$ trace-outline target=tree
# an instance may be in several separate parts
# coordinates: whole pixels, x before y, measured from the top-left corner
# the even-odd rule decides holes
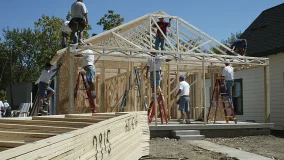
[[[122,18],[121,19],[120,14],[116,14],[115,15],[114,10],[108,10],[108,13],[103,16],[97,24],[98,25],[103,26],[103,29],[104,31],[109,30],[116,27],[120,25],[124,22],[124,18]]]

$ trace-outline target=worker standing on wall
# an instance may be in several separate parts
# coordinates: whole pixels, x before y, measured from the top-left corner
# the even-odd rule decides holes
[[[159,50],[159,46],[161,49],[162,50],[164,50],[165,43],[165,39],[163,35],[157,27],[156,25],[153,25],[153,28],[157,28],[157,30],[155,42],[155,49],[158,50]],[[167,31],[167,27],[170,27],[171,25],[171,19],[169,19],[169,22],[166,22],[164,19],[164,17],[160,17],[158,22],[157,23],[159,27],[166,36]]]
[[[69,28],[70,27],[72,31],[70,35],[70,40],[73,40],[76,32],[78,32],[78,39],[79,37],[78,43],[79,45],[83,45],[85,44],[83,40],[83,31],[88,24],[88,11],[84,3],[83,4],[83,0],[78,0],[72,4],[71,9],[71,14],[72,18],[69,24]],[[71,43],[72,45],[72,42]]]
[[[179,103],[179,109],[181,112],[181,124],[190,124],[190,91],[190,85],[185,81],[186,79],[184,75],[181,75],[179,78],[179,89],[176,95],[177,98],[179,95],[178,105]]]
[[[94,62],[95,64],[95,59],[93,54],[88,54],[89,51],[93,52],[92,51],[88,49],[82,52],[84,54],[77,54],[74,56],[79,57],[83,57],[82,60],[82,64],[83,68],[86,72],[86,79],[88,83],[89,88],[87,89],[91,90],[92,94],[92,96],[95,100],[96,97],[94,81],[95,83],[95,74],[96,72]],[[92,44],[90,43],[86,44],[89,46],[92,46]]]
[[[67,40],[70,35],[72,31],[69,26],[70,21],[65,21],[62,25],[62,48],[66,48],[67,46]],[[78,36],[74,35],[73,41],[72,43],[76,44],[77,42],[77,37]]]
[[[223,69],[222,74],[223,78],[224,76],[225,82],[227,93],[228,94],[230,103],[232,102],[232,87],[234,83],[234,70],[232,66],[228,63],[225,63],[226,68],[225,66]]]

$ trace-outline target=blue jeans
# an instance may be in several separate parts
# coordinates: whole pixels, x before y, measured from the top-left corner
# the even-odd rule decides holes
[[[86,78],[87,82],[92,83],[96,82],[95,81],[95,74],[96,70],[95,72],[95,67],[91,65],[87,66],[85,66],[84,69],[86,72]]]
[[[49,87],[45,88],[45,83],[44,82],[40,82],[38,88],[39,86],[39,95],[40,97],[44,97],[44,96],[49,94],[50,92],[54,91],[51,87],[47,86]]]
[[[156,87],[160,86],[161,79],[161,75],[160,71],[156,71]],[[151,87],[154,87],[154,71],[151,71],[150,74],[150,81]]]
[[[231,90],[232,92],[232,87],[234,83],[234,81],[225,81],[227,90],[227,93],[229,97],[230,102],[232,102],[232,93]]]
[[[62,33],[62,48],[66,48],[67,46],[67,39],[69,35],[63,32]],[[77,38],[78,37],[74,36],[73,43],[76,44],[77,42]]]
[[[158,50],[159,50],[159,46],[161,42],[161,50],[164,50],[164,47],[165,43],[164,45],[165,40],[162,36],[162,39],[161,37],[157,35],[156,37],[155,44],[155,49]]]
[[[179,99],[179,110],[183,112],[189,112],[190,110],[189,101],[190,103],[190,98],[187,96],[181,96]]]

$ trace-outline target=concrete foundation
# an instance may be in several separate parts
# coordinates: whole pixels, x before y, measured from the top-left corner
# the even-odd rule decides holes
[[[160,124],[156,126],[152,124],[150,124],[150,134],[151,138],[155,138],[158,137],[162,138],[164,137],[175,138],[171,131],[178,130],[199,130],[201,135],[204,135],[206,139],[207,138],[222,137],[226,138],[230,138],[242,136],[266,135],[270,135],[270,130],[273,128],[274,124],[270,123],[258,123],[240,122],[237,124],[231,123],[227,124],[224,122],[219,122],[216,124],[209,124],[205,125],[200,123],[201,122],[193,122],[193,124],[179,124],[175,122],[170,122],[168,125],[164,124]]]

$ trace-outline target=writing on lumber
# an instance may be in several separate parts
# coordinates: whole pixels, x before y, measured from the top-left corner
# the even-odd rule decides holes
[[[95,147],[96,155],[95,153],[96,160],[98,159],[98,154],[101,154],[101,159],[103,159],[104,153],[103,151],[107,152],[109,155],[111,152],[111,145],[109,139],[110,129],[107,129],[109,130],[99,133],[98,137],[97,135],[94,135],[93,140],[93,147]]]
[[[126,125],[125,126],[125,131],[127,132],[131,130],[134,130],[137,126],[138,125],[137,114],[135,117],[133,116],[125,120]]]

